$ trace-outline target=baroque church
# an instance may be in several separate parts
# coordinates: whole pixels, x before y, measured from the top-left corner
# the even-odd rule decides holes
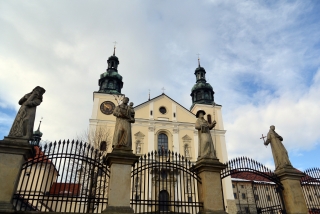
[[[206,71],[199,63],[194,73],[195,77],[195,83],[191,90],[191,99],[192,103],[189,110],[168,96],[167,94],[163,93],[138,105],[134,106],[135,116],[135,123],[132,124],[132,144],[133,154],[142,155],[152,151],[169,150],[182,155],[192,162],[196,162],[198,157],[198,131],[195,129],[196,115],[197,110],[204,110],[206,113],[205,118],[210,123],[215,120],[216,124],[215,128],[211,130],[211,133],[217,157],[222,163],[228,162],[225,137],[226,130],[224,128],[221,109],[223,107],[214,102],[214,92],[212,86],[206,80]],[[124,78],[120,74],[118,69],[119,65],[119,60],[115,53],[107,59],[108,67],[105,72],[100,75],[99,84],[99,90],[93,93],[93,103],[92,114],[89,123],[89,132],[93,133],[101,128],[107,128],[110,134],[113,136],[116,118],[112,113],[120,98],[124,96],[122,90],[124,83]],[[229,203],[234,200],[232,186],[230,177],[222,180],[224,195],[224,200],[226,208]],[[102,145],[92,145],[100,149]],[[111,152],[112,149],[109,145],[107,151]],[[107,144],[111,145],[111,141]]]

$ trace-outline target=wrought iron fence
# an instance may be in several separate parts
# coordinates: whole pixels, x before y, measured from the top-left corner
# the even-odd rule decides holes
[[[316,214],[320,214],[320,169],[318,168],[312,168],[307,170],[303,172],[306,174],[301,180],[301,185],[304,195],[307,206],[309,210],[309,213]]]
[[[88,144],[76,141],[61,141],[47,144],[42,147],[34,146],[36,156],[28,160],[22,167],[21,175],[17,190],[12,201],[17,211],[70,212],[98,213],[105,209],[107,205],[107,189],[109,177],[109,171],[106,165],[103,164],[105,157],[98,151]]]
[[[275,175],[273,171],[269,169],[262,164],[252,159],[245,157],[241,157],[230,160],[226,163],[227,167],[221,172],[221,179],[231,176],[232,177],[233,189],[234,197],[237,205],[238,213],[266,213],[270,214],[275,213],[286,213],[283,200],[282,193],[283,188],[279,178]],[[239,188],[237,184],[241,183]]]
[[[136,213],[172,212],[177,213],[199,213],[199,211],[202,206],[198,199],[198,192],[197,183],[202,181],[192,169],[192,165],[190,161],[179,154],[164,150],[162,151],[154,151],[140,157],[139,161],[133,166],[132,173],[132,186],[131,205],[135,212]]]

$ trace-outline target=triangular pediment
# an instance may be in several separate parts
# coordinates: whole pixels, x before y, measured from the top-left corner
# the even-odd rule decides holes
[[[141,132],[140,131],[138,132],[135,134],[133,134],[137,137],[138,137],[142,138],[146,136]]]
[[[185,141],[193,140],[192,139],[192,138],[187,135],[185,135],[185,136],[181,138]]]

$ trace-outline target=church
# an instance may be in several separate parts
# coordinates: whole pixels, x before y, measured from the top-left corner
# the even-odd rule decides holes
[[[188,109],[177,102],[164,93],[157,96],[133,107],[135,114],[135,123],[132,123],[132,146],[133,152],[137,155],[143,155],[153,151],[159,151],[163,150],[170,151],[180,154],[192,162],[196,162],[198,155],[198,130],[195,129],[196,116],[197,110],[203,110],[206,112],[205,119],[210,123],[216,120],[216,126],[211,130],[211,134],[216,152],[217,157],[221,163],[226,163],[228,160],[225,137],[226,130],[224,129],[221,108],[222,110],[222,106],[214,102],[214,92],[212,86],[206,80],[206,70],[198,63],[198,67],[194,70],[195,79],[195,83],[191,90],[191,105]],[[100,129],[107,130],[111,135],[111,140],[114,132],[116,117],[112,115],[115,108],[121,101],[125,94],[122,90],[126,79],[120,75],[119,64],[119,60],[114,51],[113,55],[107,59],[108,67],[105,72],[101,74],[98,83],[100,88],[93,93],[93,103],[92,114],[89,123],[89,132],[94,133]],[[222,181],[224,196],[224,202],[226,209],[231,201],[234,201],[231,178],[227,178]],[[111,142],[107,142],[108,147],[106,151],[111,152]],[[92,145],[97,148],[106,148],[106,145]]]

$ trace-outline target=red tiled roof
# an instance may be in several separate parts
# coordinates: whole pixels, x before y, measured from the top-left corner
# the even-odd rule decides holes
[[[39,146],[34,146],[35,156],[32,158],[29,158],[28,161],[31,161],[33,159],[34,164],[35,163],[38,162],[42,162],[51,163],[50,159],[48,159],[46,155],[45,155],[43,151],[41,151]]]
[[[61,195],[78,196],[80,194],[81,184],[73,183],[53,183],[53,184],[50,189],[49,194],[52,195]]]
[[[252,172],[237,172],[239,173],[232,174],[231,177],[232,178],[242,179],[252,181],[257,181],[272,182],[267,178],[265,178],[265,177]]]

